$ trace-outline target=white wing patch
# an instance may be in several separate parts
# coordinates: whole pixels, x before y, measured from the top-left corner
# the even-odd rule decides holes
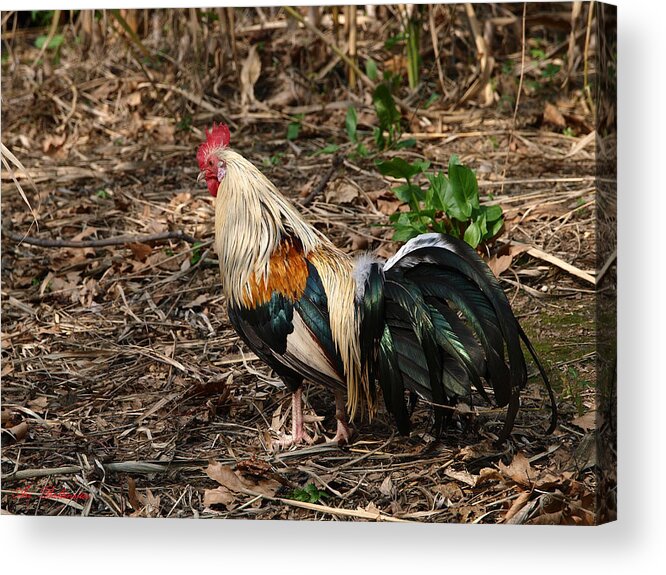
[[[409,253],[417,249],[428,247],[439,247],[458,253],[454,245],[446,239],[446,237],[438,233],[424,233],[410,240],[401,247],[396,254],[387,260],[384,266],[384,270],[388,270],[397,262]]]
[[[335,381],[342,383],[342,380],[317,342],[313,334],[303,321],[299,313],[295,310],[292,321],[294,329],[292,333],[287,336],[287,356],[291,356],[308,369],[321,374]]]

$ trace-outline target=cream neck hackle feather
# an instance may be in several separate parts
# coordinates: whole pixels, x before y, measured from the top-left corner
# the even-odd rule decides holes
[[[332,336],[340,354],[345,370],[348,395],[347,404],[350,417],[365,403],[371,416],[376,409],[367,378],[361,375],[359,340],[359,323],[355,308],[356,287],[353,275],[354,263],[349,256],[334,246],[332,242],[304,220],[296,210],[280,193],[271,181],[249,161],[231,149],[224,147],[212,151],[218,158],[226,162],[226,174],[220,184],[215,202],[215,247],[219,259],[223,290],[230,303],[239,307],[251,294],[250,282],[252,278],[267,282],[270,272],[270,258],[286,238],[298,238],[305,256],[317,267],[329,304],[329,318]]]

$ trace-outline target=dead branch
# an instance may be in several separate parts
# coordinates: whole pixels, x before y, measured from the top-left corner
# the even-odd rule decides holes
[[[23,243],[40,247],[57,248],[61,247],[72,248],[92,248],[126,244],[133,243],[147,243],[172,239],[181,240],[191,244],[197,243],[196,239],[181,231],[171,231],[139,236],[133,235],[124,235],[115,237],[92,240],[86,240],[78,241],[62,239],[57,239],[37,238],[28,236],[24,236],[8,231],[3,231],[3,235],[18,243]]]
[[[301,204],[305,207],[309,206],[318,195],[322,193],[328,183],[337,169],[342,163],[342,156],[336,154],[332,161],[332,165],[326,173],[322,177],[317,185],[305,198]]]

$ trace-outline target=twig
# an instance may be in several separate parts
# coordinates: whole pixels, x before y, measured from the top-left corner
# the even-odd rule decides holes
[[[256,497],[259,496],[267,500],[284,504],[291,506],[344,517],[349,517],[379,521],[396,522],[410,522],[406,520],[387,515],[378,510],[377,512],[371,512],[360,509],[353,510],[349,509],[332,507],[324,505],[304,502],[288,499],[273,497],[253,491],[249,489],[241,489],[242,493]]]
[[[343,159],[341,155],[335,155],[332,161],[332,164],[328,171],[326,172],[317,185],[305,198],[302,203],[303,208],[309,206],[318,195],[323,192],[323,191],[337,169],[342,163]]]
[[[537,248],[529,248],[526,253],[534,257],[552,264],[569,273],[594,285],[597,283],[594,276],[572,265],[557,257],[547,253]]]
[[[519,84],[517,90],[516,99],[512,121],[512,124],[507,146],[507,152],[502,172],[502,183],[500,189],[500,195],[504,190],[505,178],[508,165],[510,150],[514,134],[522,90],[525,71],[526,32],[526,17],[527,3],[523,3],[521,45],[521,68],[519,80]]]
[[[494,59],[489,52],[489,48],[481,31],[481,27],[475,13],[472,3],[465,3],[465,9],[475,41],[478,56],[480,64],[480,71],[479,76],[466,92],[460,100],[460,104],[466,102],[484,89],[489,82],[491,73],[494,66]]]
[[[4,231],[3,235],[16,242],[42,247],[92,248],[133,243],[145,243],[170,239],[176,239],[185,241],[191,244],[197,243],[197,240],[181,231],[171,231],[139,236],[126,235],[95,240],[85,240],[79,241],[69,240],[38,238],[24,236],[8,231]]]
[[[594,0],[589,3],[588,10],[588,14],[584,50],[584,59],[583,82],[584,92],[588,100],[590,110],[594,110],[594,103],[590,93],[589,79],[588,75],[589,71],[589,50],[591,33],[594,10]]]
[[[106,472],[118,472],[144,474],[161,473],[171,471],[175,468],[190,467],[198,467],[206,465],[209,460],[197,459],[192,460],[164,462],[136,461],[112,462],[101,465]],[[2,481],[11,481],[56,475],[69,475],[79,473],[85,470],[81,465],[52,468],[32,469],[22,470],[7,474],[2,474]]]
[[[37,63],[43,56],[45,52],[48,48],[56,33],[60,18],[61,10],[54,10],[49,31],[45,40],[38,54],[35,58],[33,62],[31,67],[34,69]]]

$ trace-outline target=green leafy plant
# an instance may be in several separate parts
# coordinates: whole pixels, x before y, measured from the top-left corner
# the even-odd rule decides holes
[[[401,114],[397,108],[389,87],[388,83],[382,81],[375,89],[373,93],[372,99],[379,125],[374,131],[374,139],[378,149],[383,150],[393,147],[398,140],[401,132]]]
[[[323,492],[318,490],[316,486],[312,483],[308,483],[304,488],[297,488],[292,491],[289,498],[295,500],[310,503],[317,503],[328,496]]]
[[[356,109],[352,106],[350,106],[347,111],[345,122],[345,130],[351,143],[356,144],[355,153],[361,157],[366,157],[369,155],[369,151],[363,142],[359,140],[359,136],[357,130],[358,119]]]
[[[287,139],[291,141],[295,140],[298,136],[300,132],[301,126],[301,122],[304,116],[303,114],[298,114],[292,118],[292,121],[288,124],[287,129],[287,136],[286,134]]]
[[[320,149],[316,151],[311,154],[312,157],[328,154],[335,154],[340,148],[340,146],[336,144],[330,143],[325,146],[325,147]]]
[[[586,380],[583,379],[579,371],[575,368],[570,366],[567,371],[566,382],[564,388],[564,398],[571,400],[575,407],[578,416],[582,416],[585,412],[584,397],[583,397],[588,388],[589,384]]]
[[[264,157],[262,162],[264,166],[269,167],[274,166],[280,163],[284,154],[282,152],[278,152],[268,157]]]
[[[202,244],[199,242],[195,242],[193,245],[191,254],[190,259],[190,265],[194,266],[200,261],[202,254]]]
[[[450,234],[461,238],[475,248],[481,243],[493,239],[500,231],[503,225],[502,208],[498,205],[480,205],[477,179],[473,171],[460,163],[458,157],[453,155],[448,163],[448,177],[441,172],[426,172],[429,166],[427,161],[415,161],[410,163],[399,157],[377,162],[377,167],[383,175],[405,180],[405,184],[399,185],[392,190],[397,198],[409,206],[409,210],[396,212],[389,217],[394,230],[393,241],[406,241],[422,233],[431,231]],[[415,182],[416,177],[423,173],[428,183],[426,188]]]

